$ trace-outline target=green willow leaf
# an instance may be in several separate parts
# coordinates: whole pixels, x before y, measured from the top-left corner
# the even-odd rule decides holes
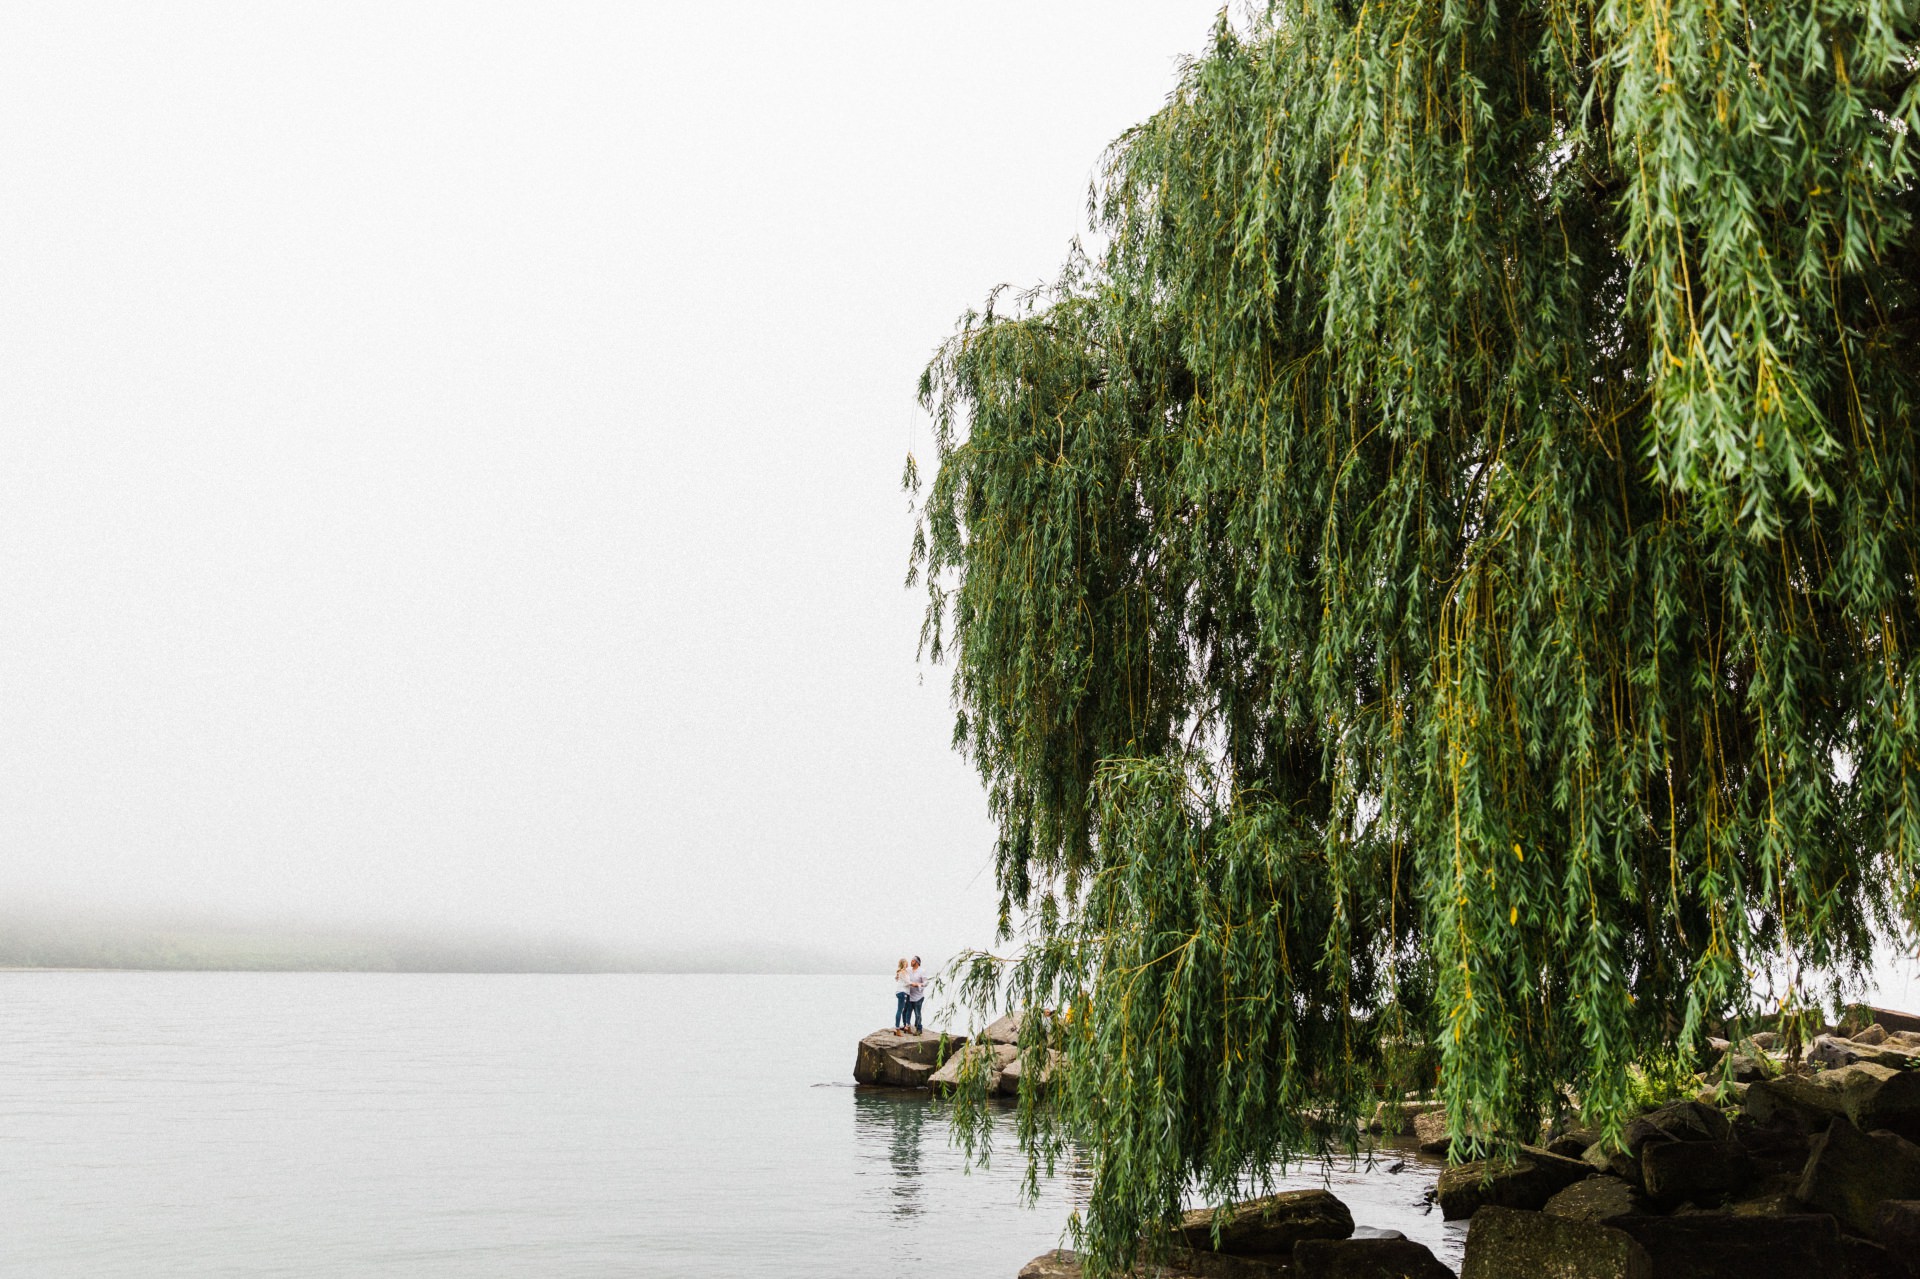
[[[1461,1142],[1498,1144],[1533,1130],[1572,1091],[1614,1123],[1635,1100],[1634,1062],[1684,1059],[1712,1023],[1748,1014],[1766,973],[1802,1006],[1866,963],[1875,931],[1920,925],[1920,570],[1916,196],[1915,3],[1372,3],[1289,0],[1239,31],[1222,22],[1163,109],[1114,144],[1096,182],[1097,256],[1071,255],[1055,287],[968,313],[922,377],[939,459],[923,495],[912,565],[930,592],[924,648],[953,665],[957,744],[981,771],[998,829],[996,868],[1013,960],[976,959],[971,991],[1062,1013],[1027,1023],[1028,1052],[1060,1052],[1053,1104],[1022,1100],[1021,1136],[1037,1170],[1078,1142],[1094,1172],[1079,1241],[1111,1269],[1195,1191],[1217,1200],[1257,1184],[1290,1157],[1356,1141],[1359,1120],[1400,1090],[1437,1091]]]

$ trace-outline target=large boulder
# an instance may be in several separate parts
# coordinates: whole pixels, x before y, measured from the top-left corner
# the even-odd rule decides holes
[[[1444,1170],[1434,1190],[1445,1220],[1470,1219],[1478,1209],[1487,1204],[1536,1211],[1562,1189],[1593,1174],[1595,1170],[1583,1161],[1563,1158],[1536,1147],[1522,1146],[1511,1162],[1499,1159],[1471,1161]]]
[[[1596,1130],[1581,1128],[1570,1128],[1555,1135],[1544,1144],[1549,1152],[1568,1158],[1580,1158],[1599,1141],[1601,1134]]]
[[[1605,1222],[1615,1217],[1634,1215],[1645,1211],[1644,1198],[1631,1183],[1616,1177],[1603,1175],[1591,1177],[1575,1183],[1558,1192],[1540,1210],[1547,1215],[1578,1221]]]
[[[1883,1128],[1920,1138],[1920,1072],[1900,1070],[1871,1063],[1861,1063],[1807,1075],[1789,1075],[1751,1085],[1745,1101],[1746,1113],[1761,1124],[1791,1128],[1809,1134],[1821,1131],[1835,1116],[1844,1116],[1864,1131]]]
[[[875,1032],[860,1040],[857,1051],[853,1077],[861,1084],[901,1087],[925,1087],[936,1070],[954,1053],[964,1046],[966,1038],[935,1033],[900,1035],[889,1029]]]
[[[1300,1240],[1344,1240],[1353,1234],[1354,1224],[1350,1210],[1339,1199],[1323,1189],[1313,1188],[1286,1192],[1231,1205],[1217,1213],[1204,1208],[1183,1214],[1179,1231],[1188,1247],[1199,1250],[1285,1261]]]
[[[1753,1163],[1743,1147],[1733,1140],[1707,1141],[1649,1141],[1641,1150],[1643,1181],[1648,1196],[1670,1206],[1684,1201],[1717,1203],[1745,1188],[1754,1176]]]
[[[1019,1270],[1017,1279],[1080,1279],[1083,1269],[1076,1253],[1066,1249],[1056,1249],[1032,1259]]]
[[[1043,1095],[1051,1085],[1053,1074],[1062,1056],[1058,1050],[1048,1049],[1046,1056],[1046,1064],[1037,1070],[1029,1070],[1027,1054],[1022,1053],[1006,1064],[1000,1075],[997,1090],[1002,1096],[1018,1096],[1024,1082]]]
[[[1857,1233],[1871,1234],[1879,1207],[1886,1200],[1920,1199],[1920,1147],[1891,1132],[1863,1133],[1844,1117],[1833,1121],[1827,1132],[1814,1138],[1796,1196],[1814,1208],[1830,1213]]]
[[[1594,1221],[1488,1206],[1474,1216],[1468,1232],[1462,1279],[1652,1279],[1651,1263],[1645,1251],[1631,1236]]]
[[[976,1068],[985,1071],[987,1093],[991,1094],[998,1090],[1003,1069],[1017,1057],[1019,1051],[1011,1045],[982,1041],[967,1046],[960,1051],[951,1054],[928,1078],[928,1086],[938,1093],[949,1093],[958,1088],[962,1069]]]
[[[1737,1082],[1729,1083],[1723,1082],[1706,1086],[1696,1095],[1696,1099],[1700,1104],[1714,1107],[1744,1104],[1748,1084]]]
[[[1879,1041],[1874,1043],[1828,1035],[1818,1036],[1807,1053],[1807,1061],[1812,1064],[1828,1066],[1844,1066],[1864,1062],[1897,1070],[1908,1069],[1920,1063],[1920,1053],[1898,1042],[1890,1042],[1883,1028],[1876,1026],[1871,1028],[1880,1032]]]
[[[1840,1233],[1833,1217],[1822,1214],[1770,1217],[1746,1217],[1723,1213],[1702,1213],[1668,1217],[1642,1216],[1615,1219],[1610,1227],[1634,1237],[1651,1260],[1651,1279],[1811,1279],[1815,1276],[1839,1278],[1846,1273]]]
[[[1454,1279],[1453,1272],[1424,1245],[1400,1236],[1338,1239],[1305,1239],[1294,1245],[1289,1279]]]
[[[1448,1154],[1451,1144],[1448,1134],[1448,1116],[1444,1105],[1438,1105],[1431,1109],[1416,1113],[1412,1118],[1413,1135],[1420,1151],[1425,1154],[1443,1156]]]
[[[1731,1135],[1731,1125],[1725,1114],[1713,1107],[1694,1100],[1676,1101],[1637,1117],[1629,1123],[1624,1133],[1624,1143],[1629,1155],[1639,1158],[1648,1144],[1654,1142],[1687,1141],[1713,1142],[1727,1140]]]
[[[1585,1150],[1580,1157],[1581,1161],[1596,1173],[1615,1177],[1628,1182],[1636,1188],[1644,1189],[1642,1167],[1639,1159],[1625,1151],[1608,1145],[1602,1141],[1596,1141]]]
[[[1760,1173],[1791,1174],[1795,1185],[1808,1153],[1808,1136],[1790,1125],[1774,1126],[1758,1124],[1750,1115],[1742,1114],[1736,1118],[1733,1128],[1734,1139],[1746,1150]]]
[[[997,1019],[980,1032],[978,1039],[993,1043],[1010,1045],[1017,1043],[1023,1019],[1025,1013],[1010,1013]]]

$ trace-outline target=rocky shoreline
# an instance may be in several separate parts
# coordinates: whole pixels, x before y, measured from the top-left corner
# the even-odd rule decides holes
[[[1604,1147],[1597,1132],[1567,1127],[1504,1158],[1460,1163],[1441,1172],[1431,1201],[1447,1220],[1468,1222],[1462,1279],[1920,1279],[1920,1018],[1880,1010],[1883,1019],[1844,1035],[1831,1026],[1800,1053],[1769,1033],[1714,1046],[1733,1081],[1651,1108],[1628,1123],[1618,1150]],[[1143,1254],[1132,1275],[1160,1279],[1453,1279],[1454,1272],[1424,1245],[1393,1232],[1357,1227],[1349,1208],[1328,1191],[1312,1188],[1186,1215],[1170,1248]],[[968,1054],[989,1055],[993,1092],[1018,1091],[1017,1021],[1007,1017],[976,1037],[871,1035],[861,1042],[855,1073],[861,1083],[936,1089],[951,1086]],[[1431,1101],[1383,1104],[1374,1128],[1412,1136],[1429,1152],[1446,1153],[1446,1113]],[[1078,1279],[1082,1267],[1073,1252],[1056,1249],[1025,1265],[1019,1279]]]
[[[857,1084],[947,1092],[957,1086],[961,1071],[974,1062],[982,1063],[987,1073],[987,1090],[992,1095],[1015,1096],[1028,1072],[1018,1045],[1021,1015],[1009,1015],[994,1021],[974,1038],[938,1032],[902,1035],[891,1029],[876,1031],[859,1041],[853,1073]],[[1043,1067],[1035,1076],[1039,1087],[1045,1088],[1049,1072]]]

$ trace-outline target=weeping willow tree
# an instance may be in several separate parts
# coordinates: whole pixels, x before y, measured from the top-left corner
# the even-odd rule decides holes
[[[1422,0],[1289,0],[1236,27],[1223,19],[1164,107],[1113,145],[1094,184],[1096,252],[1071,255],[1056,286],[968,313],[924,374],[939,463],[923,494],[913,564],[930,592],[924,645],[953,668],[957,742],[983,776],[995,822],[1006,959],[981,956],[970,979],[1063,1017],[1025,1030],[1061,1051],[1055,1105],[1023,1104],[1021,1135],[1037,1164],[1076,1141],[1094,1165],[1080,1244],[1113,1265],[1194,1191],[1217,1198],[1355,1126],[1390,1091],[1436,1088],[1462,1145],[1529,1132],[1572,1091],[1603,1120],[1630,1106],[1632,1063],[1687,1052],[1766,989],[1798,1007],[1866,963],[1876,931],[1909,936],[1920,919],[1920,459],[1913,410],[1920,365],[1914,0],[1435,3]]]

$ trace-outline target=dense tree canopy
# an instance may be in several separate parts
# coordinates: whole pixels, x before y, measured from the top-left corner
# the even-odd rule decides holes
[[[1037,1156],[1084,1139],[1096,1176],[1083,1241],[1111,1261],[1193,1187],[1217,1196],[1364,1114],[1386,1090],[1435,1083],[1463,1139],[1524,1132],[1571,1087],[1601,1116],[1628,1105],[1631,1063],[1689,1049],[1713,1020],[1752,1009],[1756,990],[1804,1003],[1819,977],[1858,970],[1874,932],[1920,923],[1920,456],[1913,417],[1920,346],[1914,2],[1287,0],[1238,28],[1223,21],[1164,108],[1113,145],[1093,191],[1098,251],[1072,255],[1055,287],[967,315],[922,379],[939,446],[913,557],[931,593],[925,642],[953,665],[958,743],[979,767],[998,826],[997,873],[1019,962],[978,968],[1030,1003],[1068,1009],[1061,1104],[1022,1112]]]

